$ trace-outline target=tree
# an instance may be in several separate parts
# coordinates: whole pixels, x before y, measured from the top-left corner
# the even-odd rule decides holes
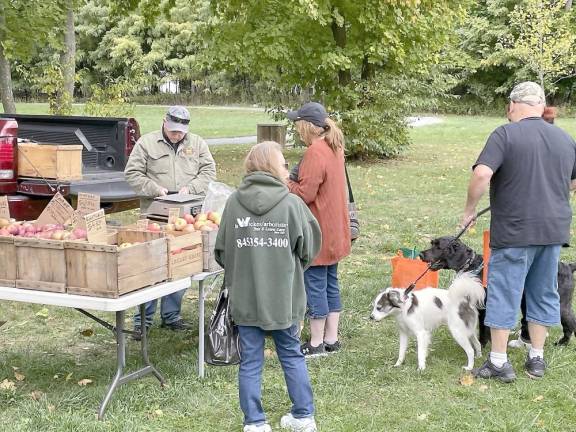
[[[408,143],[404,120],[411,107],[399,94],[395,101],[393,85],[420,80],[422,89],[436,78],[431,73],[440,62],[443,48],[449,40],[452,28],[463,11],[462,2],[452,1],[411,0],[401,2],[393,0],[358,0],[353,2],[341,0],[303,0],[299,1],[261,0],[239,0],[217,1],[212,2],[214,14],[207,38],[208,44],[203,52],[206,63],[210,69],[221,69],[248,74],[275,87],[286,90],[292,88],[308,89],[315,99],[322,101],[341,116],[348,142],[353,144],[347,148],[352,156],[393,156]],[[412,87],[401,85],[409,94]],[[392,128],[396,133],[385,133]]]
[[[47,42],[52,37],[51,30],[61,11],[58,2],[48,2],[41,0],[0,0],[0,94],[5,113],[16,113],[12,90],[11,60],[29,60],[39,46]],[[34,38],[30,34],[30,30],[34,28]]]

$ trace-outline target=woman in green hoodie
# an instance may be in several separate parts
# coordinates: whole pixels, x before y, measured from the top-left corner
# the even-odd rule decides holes
[[[304,283],[304,271],[311,263],[321,248],[321,234],[319,225],[312,213],[300,198],[290,193],[286,185],[288,175],[280,145],[274,142],[263,142],[252,147],[245,161],[246,175],[238,189],[227,201],[215,246],[216,259],[225,270],[227,287],[229,292],[232,318],[239,328],[241,359],[239,374],[239,389],[240,405],[244,414],[244,432],[270,432],[261,401],[261,383],[264,360],[264,341],[266,333],[271,334],[283,369],[292,407],[291,412],[281,418],[281,427],[300,432],[315,432],[313,395],[304,357],[300,350],[299,323],[303,318],[307,307]]]

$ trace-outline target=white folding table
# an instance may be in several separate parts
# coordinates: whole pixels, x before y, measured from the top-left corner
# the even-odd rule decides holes
[[[116,388],[121,385],[147,375],[152,374],[160,381],[161,385],[165,384],[164,378],[150,361],[148,357],[148,348],[147,335],[145,331],[141,332],[141,355],[144,366],[133,372],[124,375],[124,369],[126,365],[126,346],[125,335],[134,333],[124,329],[126,311],[133,307],[140,307],[141,316],[145,316],[145,303],[190,287],[192,279],[188,278],[159,284],[154,286],[142,289],[115,299],[85,296],[14,288],[10,287],[0,287],[0,300],[12,301],[41,304],[73,308],[77,310],[111,330],[114,334],[117,342],[117,367],[115,376],[110,384],[107,392],[99,407],[98,418],[102,421],[107,406]],[[85,309],[116,313],[116,322],[115,326],[85,311]],[[201,297],[202,313],[201,320],[203,328],[203,297]],[[199,290],[202,294],[203,287]]]

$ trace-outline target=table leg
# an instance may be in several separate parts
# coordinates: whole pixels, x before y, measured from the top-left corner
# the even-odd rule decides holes
[[[123,374],[123,370],[125,366],[125,355],[126,349],[125,344],[124,323],[125,311],[118,311],[116,314],[116,327],[114,331],[117,342],[117,371],[101,404],[99,410],[98,417],[99,421],[103,419],[106,408],[114,392],[119,385]]]
[[[165,386],[165,380],[163,376],[159,372],[151,363],[148,356],[148,347],[147,334],[145,322],[146,317],[145,312],[145,304],[140,304],[140,316],[142,320],[143,326],[141,326],[142,331],[141,338],[141,352],[143,363],[149,368],[149,372],[153,373],[156,378],[160,381],[161,386]]]
[[[200,378],[204,378],[204,340],[205,334],[204,325],[205,321],[204,316],[204,303],[205,299],[204,286],[204,281],[200,279],[199,284],[199,322],[198,363],[198,374]]]

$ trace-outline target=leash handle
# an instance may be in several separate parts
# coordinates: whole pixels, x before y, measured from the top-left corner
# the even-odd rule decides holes
[[[486,207],[475,215],[472,219],[469,220],[456,236],[454,239],[454,241],[459,239],[466,231],[472,223],[473,223],[482,215],[489,211],[490,211],[490,207]]]

